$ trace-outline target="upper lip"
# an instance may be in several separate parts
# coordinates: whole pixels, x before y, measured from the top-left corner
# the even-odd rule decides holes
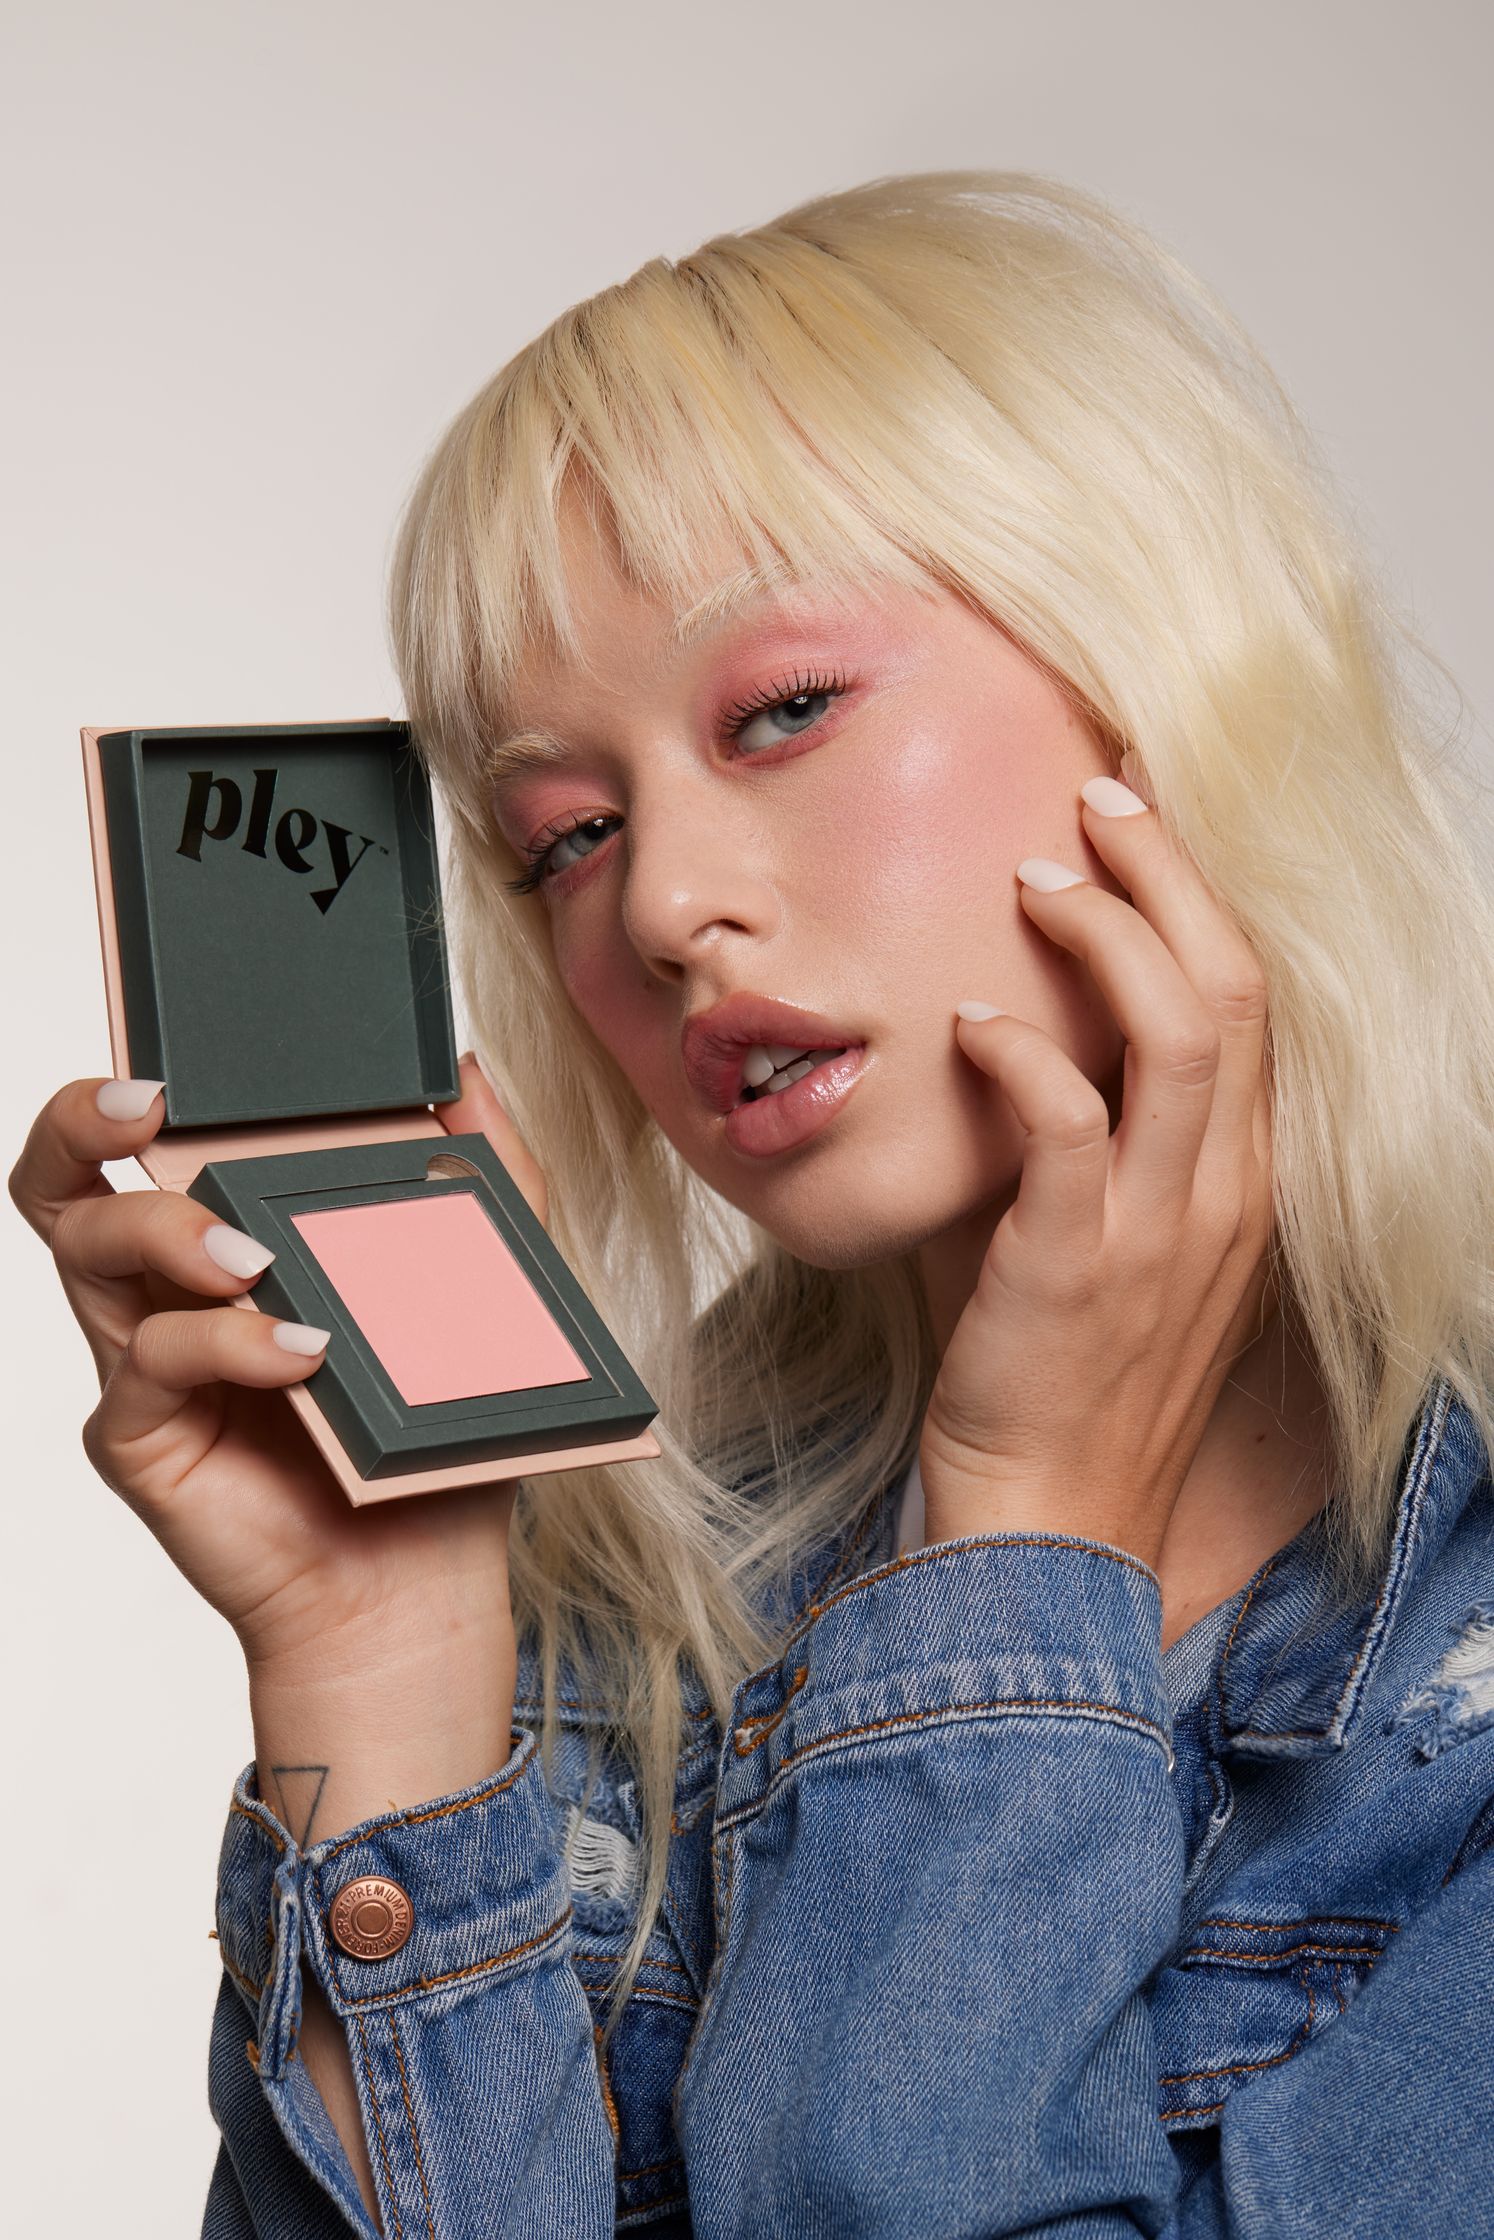
[[[687,1019],[682,1034],[683,1067],[690,1082],[714,1109],[729,1113],[741,1094],[746,1053],[755,1045],[787,1045],[807,1051],[823,1048],[859,1047],[861,1039],[820,1016],[797,1007],[742,990]]]

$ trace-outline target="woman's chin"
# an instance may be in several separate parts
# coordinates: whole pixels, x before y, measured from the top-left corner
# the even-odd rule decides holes
[[[968,1229],[972,1223],[995,1229],[997,1192],[983,1179],[964,1202],[941,1195],[938,1201],[901,1197],[888,1186],[875,1203],[861,1198],[836,1202],[822,1183],[813,1209],[755,1206],[744,1207],[760,1227],[796,1258],[816,1268],[834,1272],[874,1266],[915,1254],[944,1237]]]

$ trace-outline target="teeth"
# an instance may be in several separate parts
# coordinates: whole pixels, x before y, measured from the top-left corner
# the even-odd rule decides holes
[[[744,1068],[744,1083],[758,1088],[768,1081],[774,1073],[806,1054],[801,1046],[769,1045],[754,1045],[748,1050]]]
[[[744,1066],[744,1090],[739,1102],[762,1094],[776,1094],[801,1079],[819,1063],[841,1053],[838,1049],[825,1048],[804,1052],[792,1046],[771,1046],[755,1045],[748,1053]]]

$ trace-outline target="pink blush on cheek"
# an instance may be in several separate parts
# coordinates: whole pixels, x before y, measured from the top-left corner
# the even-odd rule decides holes
[[[503,1238],[470,1190],[322,1210],[290,1217],[407,1404],[423,1405],[585,1380],[590,1374],[541,1302]]]

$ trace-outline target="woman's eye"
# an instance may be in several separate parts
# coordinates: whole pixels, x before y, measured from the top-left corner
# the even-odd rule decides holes
[[[726,736],[735,746],[758,723],[768,727],[767,735],[749,748],[745,760],[779,740],[796,736],[820,722],[830,704],[843,696],[847,688],[842,679],[797,678],[791,691],[785,694],[781,685],[753,701],[725,711]],[[554,837],[531,851],[528,868],[520,878],[503,882],[510,891],[524,894],[555,883],[609,836],[607,829],[621,820],[609,813],[599,813],[558,829],[548,828]],[[575,848],[578,855],[567,858],[565,851]]]
[[[848,688],[843,674],[798,673],[775,682],[770,688],[724,712],[725,736],[735,744],[759,721],[765,728],[765,735],[748,754],[779,739],[794,737],[821,720],[830,702],[842,698]],[[775,728],[785,722],[788,728]]]
[[[599,813],[562,830],[546,845],[531,854],[529,867],[520,878],[502,882],[511,892],[528,893],[575,867],[572,862],[558,860],[561,851],[580,841],[590,841],[594,847],[607,837],[606,832],[597,830],[620,821],[609,814]],[[581,853],[583,857],[592,849],[583,847]]]
[[[773,726],[787,718],[790,728],[773,732],[768,730],[758,744],[772,745],[775,737],[793,736],[821,719],[832,700],[839,695],[829,688],[811,692],[801,692],[765,706],[732,729],[730,736],[739,743],[756,725]]]

